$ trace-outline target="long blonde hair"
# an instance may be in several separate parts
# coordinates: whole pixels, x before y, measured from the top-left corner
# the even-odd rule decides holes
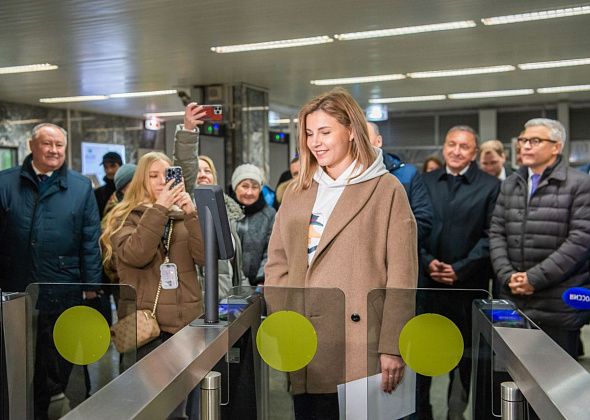
[[[295,186],[296,192],[311,187],[314,174],[318,168],[318,163],[307,145],[306,122],[306,117],[317,110],[321,110],[327,113],[352,132],[353,138],[350,150],[351,157],[357,162],[356,167],[367,168],[374,162],[376,155],[370,142],[366,120],[362,110],[349,92],[341,88],[336,88],[328,92],[316,97],[301,108],[298,115],[299,127],[298,131],[301,168]]]
[[[132,211],[141,204],[152,204],[156,201],[156,197],[154,196],[149,184],[149,171],[152,164],[157,161],[161,160],[171,164],[171,160],[164,154],[160,152],[149,152],[140,158],[136,170],[122,201],[115,206],[107,215],[105,223],[105,228],[100,238],[100,241],[103,248],[103,262],[106,264],[110,263],[113,253],[111,237],[122,228],[125,220]]]

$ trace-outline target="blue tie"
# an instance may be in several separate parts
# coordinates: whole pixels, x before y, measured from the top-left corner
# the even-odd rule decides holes
[[[536,190],[538,186],[541,175],[539,174],[532,174],[531,177],[531,191],[530,195],[532,196]]]
[[[41,174],[37,175],[37,176],[40,182],[42,182],[46,181],[49,177],[48,175],[44,174]]]

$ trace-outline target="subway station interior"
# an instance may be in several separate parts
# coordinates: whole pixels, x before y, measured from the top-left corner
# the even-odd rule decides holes
[[[313,98],[339,86],[345,89],[382,136],[381,153],[396,155],[402,166],[415,167],[426,183],[425,162],[435,156],[444,170],[445,148],[452,130],[472,127],[475,141],[500,140],[506,174],[533,173],[516,151],[561,145],[557,164],[580,173],[590,161],[590,4],[556,0],[484,1],[444,0],[203,1],[185,2],[171,0],[31,1],[0,1],[0,413],[2,419],[245,419],[268,420],[343,419],[481,420],[490,419],[590,419],[590,241],[585,254],[566,260],[570,267],[548,256],[565,274],[548,287],[563,288],[553,305],[565,308],[568,333],[576,332],[576,355],[568,351],[536,320],[536,307],[530,296],[512,300],[500,294],[490,260],[489,217],[478,246],[491,270],[484,287],[465,286],[435,287],[419,280],[410,286],[362,287],[354,298],[337,284],[247,281],[220,290],[221,269],[235,260],[236,234],[223,191],[234,195],[236,169],[247,163],[259,168],[262,183],[275,194],[296,157],[304,168],[299,110]],[[84,176],[95,190],[107,181],[105,153],[117,153],[119,166],[140,163],[141,158],[160,151],[175,166],[190,104],[211,105],[215,116],[203,122],[188,149],[199,166],[205,154],[213,163],[217,188],[189,191],[196,212],[204,264],[192,263],[199,280],[199,313],[145,353],[139,340],[143,292],[123,281],[115,284],[103,270],[96,305],[88,303],[84,269],[62,256],[50,263],[51,248],[60,248],[59,228],[79,228],[79,214],[48,214],[45,224],[32,226],[26,235],[33,250],[42,249],[31,270],[51,265],[79,281],[48,280],[42,275],[8,278],[34,251],[16,251],[15,232],[30,228],[13,225],[20,211],[13,196],[23,194],[19,183],[9,187],[6,174],[31,160],[35,127],[48,122],[68,132],[63,166]],[[590,225],[590,189],[569,206],[565,234],[553,228],[546,241],[558,252],[585,236],[568,235],[584,223],[570,221],[584,213]],[[375,284],[357,256],[380,264],[378,247],[358,230],[351,242],[350,272],[356,284]],[[539,119],[561,123],[567,138],[527,138],[528,122]],[[405,368],[393,390],[384,391],[384,354],[398,357]],[[415,238],[395,252],[423,261],[424,245]],[[271,244],[288,214],[286,200],[274,217]],[[155,240],[168,257],[173,222]],[[562,212],[560,190],[545,204],[551,217]],[[127,320],[131,344],[123,348],[115,326]],[[35,244],[35,236],[42,230],[58,230],[57,241]],[[509,175],[495,191],[509,203],[504,185],[515,175]],[[319,252],[332,252],[342,246],[336,239],[332,251],[320,241]],[[314,399],[329,394],[330,410]],[[532,178],[524,182],[533,203]],[[304,239],[313,225],[307,212]],[[462,310],[438,311],[442,303]],[[362,301],[362,312],[353,310],[352,302]],[[268,261],[282,259],[268,249]],[[159,309],[168,305],[164,289]],[[458,225],[480,216],[471,213]],[[413,277],[425,276],[422,264]],[[526,230],[526,216],[516,229]],[[251,245],[240,244],[245,256]],[[285,243],[293,238],[283,231]]]

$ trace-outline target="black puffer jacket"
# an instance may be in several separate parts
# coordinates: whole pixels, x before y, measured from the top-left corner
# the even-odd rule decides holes
[[[237,232],[240,238],[242,247],[242,268],[251,285],[255,285],[264,281],[264,267],[267,261],[267,250],[274,222],[276,211],[267,205],[261,192],[259,199],[255,203],[248,206],[244,206],[245,217],[238,221],[236,225]]]
[[[523,167],[506,179],[502,185],[491,222],[490,237],[490,249],[493,266],[499,283],[500,296],[512,300],[536,323],[576,330],[590,318],[590,311],[579,312],[564,303],[561,298],[563,291],[575,286],[590,286],[588,267],[588,250],[590,246],[590,177],[567,166],[559,157],[557,163],[546,169],[533,196],[528,201],[528,168]],[[511,275],[517,272],[526,272],[529,282],[536,290],[531,296],[512,295],[507,285]]]

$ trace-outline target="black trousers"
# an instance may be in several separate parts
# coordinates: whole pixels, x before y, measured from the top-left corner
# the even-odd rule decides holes
[[[539,327],[548,335],[561,347],[572,357],[577,360],[579,356],[580,334],[580,330],[566,330],[558,327],[554,327],[542,325]]]
[[[56,349],[53,338],[53,328],[60,314],[39,312],[37,323],[37,335],[34,376],[34,416],[36,420],[44,420],[48,418],[48,410],[51,396],[64,392],[67,386],[73,365],[62,357]]]
[[[338,397],[336,393],[331,394],[303,394],[295,395],[293,398],[295,417],[296,420],[339,420],[339,412]]]

